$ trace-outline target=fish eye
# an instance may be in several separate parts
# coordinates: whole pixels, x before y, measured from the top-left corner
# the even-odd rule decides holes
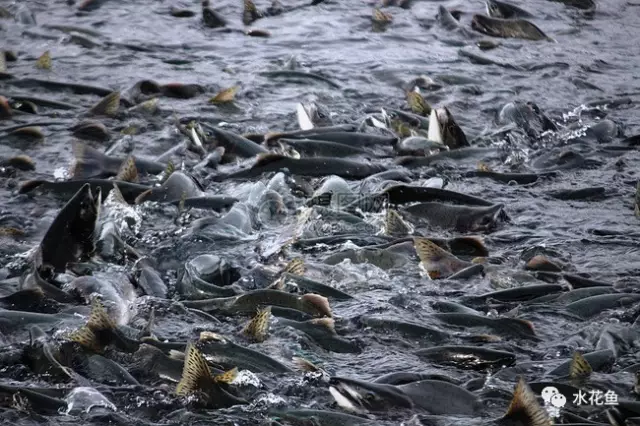
[[[365,396],[366,400],[371,401],[375,399],[376,399],[375,394],[372,392],[367,392]]]

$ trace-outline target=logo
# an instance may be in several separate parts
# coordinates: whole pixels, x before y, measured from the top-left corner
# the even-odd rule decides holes
[[[614,391],[610,390],[604,392],[600,390],[590,390],[588,391],[578,390],[578,393],[573,394],[572,404],[580,406],[580,405],[603,406],[601,405],[611,406],[618,405],[618,396]],[[561,409],[567,404],[568,400],[556,387],[548,386],[542,390],[541,395],[544,402],[544,406],[551,417],[556,418],[560,416]]]

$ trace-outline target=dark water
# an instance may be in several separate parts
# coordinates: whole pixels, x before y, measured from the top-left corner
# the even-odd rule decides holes
[[[37,116],[19,115],[0,121],[0,158],[28,154],[36,163],[35,172],[2,168],[0,225],[20,228],[24,236],[2,237],[2,295],[18,290],[17,279],[25,269],[24,253],[36,246],[68,196],[56,197],[50,192],[18,195],[16,189],[24,181],[37,178],[51,180],[73,161],[71,127],[100,97],[23,83],[26,78],[80,83],[124,92],[140,80],[203,85],[204,93],[190,99],[159,98],[157,115],[100,119],[112,133],[110,142],[90,144],[102,150],[116,143],[116,155],[132,148],[136,157],[155,158],[187,139],[175,127],[176,119],[223,126],[238,133],[261,133],[298,129],[295,111],[298,102],[317,101],[329,107],[334,124],[360,122],[369,111],[391,108],[408,110],[402,85],[423,74],[440,85],[422,93],[432,106],[447,106],[471,143],[501,146],[499,156],[446,161],[414,170],[416,186],[433,176],[446,178],[448,189],[504,204],[510,220],[482,237],[491,257],[502,260],[484,276],[460,281],[427,279],[420,274],[417,259],[411,258],[402,267],[385,269],[366,263],[324,264],[328,255],[354,246],[348,243],[303,250],[297,245],[266,261],[259,255],[297,220],[294,212],[240,240],[182,237],[192,221],[215,213],[194,208],[176,219],[176,207],[150,202],[132,207],[140,218],[139,234],[129,244],[155,260],[166,283],[172,289],[185,262],[204,252],[222,256],[246,278],[255,266],[266,262],[276,270],[295,257],[305,258],[307,276],[353,295],[354,301],[330,301],[339,334],[364,342],[362,354],[325,352],[306,337],[272,321],[270,338],[260,344],[249,344],[239,333],[248,316],[219,317],[217,323],[180,309],[165,299],[142,297],[132,301],[134,328],[145,322],[153,305],[158,311],[154,332],[161,340],[180,341],[196,338],[201,330],[215,331],[291,366],[293,356],[305,357],[334,375],[370,380],[390,372],[407,371],[446,374],[462,384],[487,373],[422,361],[413,351],[439,344],[469,344],[460,336],[436,342],[363,327],[357,319],[367,314],[414,322],[450,332],[479,334],[483,331],[441,325],[431,318],[435,300],[464,301],[464,297],[502,289],[544,283],[523,268],[534,251],[558,260],[566,271],[616,285],[617,290],[636,294],[638,286],[640,234],[633,208],[640,158],[637,149],[610,149],[638,132],[638,33],[640,6],[624,1],[600,1],[594,14],[546,0],[517,3],[534,14],[531,20],[556,42],[494,39],[501,46],[483,53],[475,43],[488,38],[469,29],[470,15],[485,12],[481,2],[465,4],[416,0],[410,9],[385,8],[394,19],[384,32],[372,32],[371,13],[375,3],[331,1],[256,21],[249,27],[242,26],[242,2],[216,2],[215,9],[229,21],[226,30],[203,27],[197,2],[109,1],[94,11],[80,13],[65,1],[0,3],[13,13],[25,6],[34,13],[36,24],[0,19],[0,48],[17,52],[17,62],[7,62],[9,77],[0,81],[0,96],[35,96],[75,105],[75,110],[40,107]],[[621,399],[632,399],[633,374],[621,370],[638,363],[637,305],[605,310],[584,321],[566,314],[563,302],[549,306],[496,302],[473,306],[483,313],[512,315],[532,322],[540,341],[504,337],[500,343],[474,344],[515,352],[518,364],[536,360],[542,367],[526,373],[528,380],[540,380],[544,372],[570,358],[575,351],[615,350],[615,362],[598,378],[619,393]],[[169,403],[149,391],[131,390],[126,398],[115,392],[111,398],[119,413],[155,422],[235,424],[268,424],[265,407],[331,409],[332,400],[325,384],[301,381],[302,373],[275,374],[259,373],[260,387],[242,386],[242,392],[252,405],[207,412],[208,419],[171,412],[182,407],[178,401]],[[529,185],[512,185],[464,175],[482,160],[498,171],[534,171],[539,157],[564,150],[576,151],[590,161]],[[535,102],[560,129],[536,141],[519,134],[505,138],[496,119],[503,105],[516,100]],[[506,409],[516,374],[490,379],[479,393],[486,402],[485,420],[501,416]],[[90,424],[85,415],[37,415],[13,410],[10,398],[2,401],[3,421],[18,424]],[[45,140],[34,143],[9,140],[3,128],[35,122],[57,122],[42,126]],[[339,88],[311,79],[272,77],[261,72],[281,70],[293,56],[303,71],[319,74],[338,84]],[[2,369],[3,382],[18,381],[51,388],[57,380],[8,367]],[[461,23],[467,32],[445,30],[436,19],[439,5],[462,10]],[[239,195],[248,190],[237,182],[214,183],[206,172],[198,175],[209,193]],[[551,197],[553,191],[604,187],[596,199],[568,200]],[[417,409],[369,415],[379,423],[397,424],[426,413]],[[0,339],[7,350],[28,344],[27,334],[4,327]],[[221,90],[236,85],[241,87],[233,105],[215,106],[206,101]],[[373,230],[357,225],[348,230],[370,235],[382,229],[380,214],[366,216]],[[187,172],[201,159],[193,152],[171,158]],[[608,424],[602,408],[572,407],[576,412]],[[131,262],[101,266],[107,276],[132,271]],[[52,70],[36,69],[35,60],[48,49],[52,58]],[[169,396],[176,383],[140,380]],[[330,229],[310,223],[302,236],[326,236]],[[176,18],[168,12],[172,6],[196,11],[196,17]],[[247,28],[268,30],[268,39],[244,35]],[[440,424],[466,424],[474,419],[443,417]],[[92,31],[70,34],[50,26],[73,26]],[[461,233],[428,230],[431,237],[453,238]],[[601,132],[584,130],[603,121],[614,126]],[[490,64],[479,64],[463,52],[490,58]],[[130,360],[115,353],[112,357],[127,366]],[[305,199],[293,197],[290,202],[300,207]],[[489,393],[502,395],[491,402]],[[311,179],[313,189],[322,183]]]

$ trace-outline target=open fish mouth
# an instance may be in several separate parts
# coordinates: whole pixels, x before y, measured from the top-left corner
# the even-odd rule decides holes
[[[367,411],[363,405],[364,398],[357,390],[343,382],[338,382],[330,386],[329,389],[330,393],[338,405],[345,410],[357,413],[363,413]]]
[[[296,108],[298,122],[302,130],[309,130],[315,127],[323,127],[332,125],[333,123],[331,119],[330,113],[327,107],[314,101],[299,103]]]

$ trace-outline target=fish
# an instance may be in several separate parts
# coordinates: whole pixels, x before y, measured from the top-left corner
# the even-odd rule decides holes
[[[283,169],[288,169],[290,173],[301,176],[318,177],[322,177],[332,175],[340,176],[346,179],[361,179],[388,169],[380,164],[363,163],[339,158],[327,157],[319,157],[295,159],[279,155],[271,154],[259,155],[258,158],[251,168],[246,169],[230,174],[217,176],[215,180],[242,179],[256,177],[268,172],[277,172]]]
[[[121,100],[119,91],[114,91],[107,95],[100,101],[88,110],[88,114],[94,116],[105,116],[112,117],[116,115],[120,106],[120,100]]]
[[[424,380],[397,386],[334,376],[329,379],[329,391],[336,401],[342,408],[359,413],[370,411],[388,411],[393,408],[416,410],[423,410],[436,415],[474,415],[480,412],[480,401],[476,395],[454,384],[437,380]]]
[[[534,338],[536,334],[532,323],[527,320],[515,318],[493,318],[478,314],[462,312],[445,312],[431,314],[432,317],[445,324],[465,327],[465,329],[478,327],[485,328],[496,334],[510,336],[525,338]]]
[[[430,113],[429,118],[429,126],[427,138],[432,141],[443,144],[451,150],[469,146],[469,143],[463,131],[457,123],[450,111],[446,106],[441,108],[433,108]]]
[[[209,0],[202,0],[202,20],[205,26],[212,28],[226,27],[227,23],[226,20],[217,12],[211,8]]]
[[[442,150],[449,150],[448,146],[439,141],[433,141],[427,138],[419,136],[410,136],[399,142],[395,147],[395,149],[399,155],[408,156],[432,155],[432,154],[440,152]]]
[[[296,111],[299,125],[301,130],[310,130],[319,127],[328,127],[333,125],[328,108],[324,105],[317,102],[309,102],[307,103],[299,103],[296,108]]]
[[[275,136],[279,139],[285,138],[293,139],[321,140],[341,144],[364,148],[381,146],[382,147],[393,147],[399,139],[395,136],[387,136],[375,134],[352,131],[345,131],[340,129],[328,127],[323,128],[315,128],[311,130],[287,133],[283,134],[269,135],[269,141],[273,141]]]
[[[481,300],[485,301],[491,299],[503,302],[517,302],[530,300],[542,296],[555,293],[560,293],[567,290],[566,286],[555,284],[535,284],[514,288],[506,289],[474,296],[468,296],[469,300]]]
[[[438,364],[449,365],[454,365],[461,368],[465,368],[482,370],[487,368],[509,366],[513,365],[516,361],[516,357],[514,353],[473,346],[436,346],[419,350],[414,353],[419,357],[424,360]]]
[[[148,190],[139,195],[136,199],[136,205],[146,201],[155,201],[174,202],[178,201],[182,198],[194,198],[204,196],[204,191],[200,183],[191,176],[179,171],[175,171],[164,181],[160,187],[155,187]]]
[[[439,188],[426,187],[402,184],[389,186],[380,192],[382,196],[387,198],[388,203],[393,205],[404,204],[415,202],[428,202],[437,201],[476,206],[494,206],[493,202],[477,197],[457,192]]]
[[[302,155],[307,156],[325,156],[342,157],[360,155],[364,156],[371,155],[368,151],[358,147],[334,142],[310,139],[292,139],[280,138],[279,143],[293,149]]]
[[[185,361],[172,358],[164,353],[162,350],[148,343],[141,343],[137,350],[133,355],[133,361],[129,366],[129,371],[137,377],[163,378],[171,381],[177,383],[181,380]]]
[[[340,300],[349,300],[354,298],[350,295],[329,285],[317,281],[303,276],[289,272],[283,272],[281,276],[282,284],[283,287],[295,287],[298,291],[318,294],[331,299]]]
[[[257,20],[265,16],[261,11],[259,11],[252,0],[244,0],[243,6],[242,22],[243,20],[244,25],[249,25]]]
[[[263,342],[266,338],[268,333],[269,325],[269,320],[271,316],[271,307],[267,306],[266,308],[258,310],[254,318],[247,324],[243,330],[243,333],[250,337],[252,339],[257,342]]]
[[[122,171],[123,163],[130,167],[132,166],[124,161],[132,160],[135,171],[145,174],[158,174],[164,171],[167,166],[166,164],[134,157],[111,157],[84,143],[76,140],[72,144],[75,160],[72,169],[72,173],[73,179],[91,179],[96,178],[101,179],[118,175]],[[125,179],[120,178],[115,180],[127,181],[131,182],[131,180]]]
[[[99,188],[95,197],[89,184],[84,184],[59,212],[40,243],[36,260],[39,269],[50,270],[56,273],[66,272],[67,263],[74,263],[90,257],[95,252],[95,233],[97,219],[99,215],[101,202],[101,192]],[[66,250],[59,250],[60,245],[65,246]]]
[[[196,393],[198,398],[198,402],[207,408],[223,408],[238,405],[242,405],[247,404],[247,401],[237,397],[226,390],[223,386],[232,382],[237,375],[237,369],[233,369],[222,374],[212,377],[210,369],[204,356],[196,347],[193,343],[187,345],[185,354],[184,367],[181,380],[176,387],[175,393],[180,396],[188,396]]]
[[[96,120],[84,120],[68,128],[76,138],[87,140],[94,140],[100,142],[106,142],[111,138],[111,134],[104,124]],[[77,157],[76,149],[74,145],[74,153]]]
[[[167,297],[168,289],[162,278],[154,267],[151,260],[147,257],[142,257],[135,262],[136,277],[136,282],[138,287],[142,288],[145,294],[156,297],[165,298]]]
[[[231,313],[254,313],[258,307],[267,305],[276,306],[298,310],[317,317],[332,316],[328,300],[324,297],[316,294],[307,294],[300,296],[277,290],[264,289],[247,292],[241,295],[228,298],[208,299],[193,301],[185,301],[184,305],[191,308],[210,310],[219,310]]]
[[[393,209],[387,208],[385,216],[384,227],[384,231],[386,235],[397,237],[403,237],[413,233],[414,230],[413,226],[405,221],[397,210]]]
[[[507,19],[526,18],[531,18],[534,16],[525,10],[513,5],[512,4],[495,0],[489,0],[485,2],[488,15],[493,18]]]
[[[569,312],[573,313],[585,319],[587,319],[599,314],[606,310],[631,305],[637,303],[640,299],[640,294],[620,293],[615,293],[613,294],[603,294],[587,297],[568,304],[566,308]]]
[[[49,181],[36,179],[24,182],[18,190],[19,193],[28,193],[38,188],[55,192],[57,194],[74,194],[81,190],[85,185],[89,185],[92,190],[97,191],[99,190],[102,198],[106,198],[112,189],[114,184],[118,187],[124,198],[127,203],[132,204],[139,195],[149,190],[149,186],[140,184],[104,179],[89,179],[62,181]]]
[[[12,167],[24,171],[30,171],[35,170],[36,164],[33,159],[28,156],[24,155],[17,155],[17,156],[6,158],[0,158],[0,167]]]
[[[77,343],[83,347],[98,354],[103,353],[106,346],[113,344],[120,349],[129,352],[135,352],[138,348],[140,343],[126,336],[122,331],[110,317],[101,302],[96,297],[92,303],[92,308],[91,313],[85,325],[70,333],[67,337],[69,341]]]
[[[365,315],[358,318],[358,322],[364,327],[368,327],[383,331],[389,331],[413,338],[423,339],[430,342],[444,342],[450,337],[449,333],[440,330],[434,327],[426,326],[411,322]]]
[[[441,5],[438,8],[437,18],[436,18],[442,27],[450,31],[462,29],[458,21],[448,9]]]
[[[419,115],[424,117],[428,117],[431,113],[432,108],[431,107],[420,93],[415,91],[411,91],[407,93],[407,102],[411,108],[412,112]]]
[[[452,254],[443,249],[430,240],[421,237],[413,238],[414,246],[420,260],[421,265],[427,273],[430,279],[435,279],[446,278],[472,265],[472,263],[461,260]]]
[[[497,424],[503,426],[519,424],[524,424],[532,426],[552,426],[554,423],[549,414],[537,401],[537,397],[523,378],[519,378],[514,389],[513,398],[505,414],[502,418],[498,419]]]
[[[424,220],[431,226],[447,229],[455,230],[459,232],[475,232],[490,231],[496,228],[498,220],[504,208],[504,204],[498,204],[491,206],[483,207],[458,206],[434,202],[416,204],[403,208],[403,212],[409,213],[414,217]]]
[[[340,336],[336,333],[334,320],[331,318],[325,318],[313,319],[305,321],[297,321],[284,318],[278,318],[278,325],[289,326],[301,331],[309,336],[317,344],[325,350],[338,353],[359,353],[363,350],[358,342],[347,339]]]
[[[202,353],[206,356],[210,357],[213,361],[222,365],[235,366],[239,368],[247,369],[253,372],[264,372],[285,373],[292,372],[289,367],[270,357],[262,353],[237,344],[222,336],[211,332],[204,332],[200,334],[199,347]]]
[[[545,34],[542,30],[532,23],[526,20],[520,19],[507,19],[493,18],[477,14],[472,17],[471,27],[478,32],[491,36],[505,38],[517,38],[536,41],[543,40],[551,41],[552,39]]]
[[[267,148],[239,135],[229,131],[203,123],[202,127],[212,132],[213,135],[219,146],[223,147],[225,150],[225,157],[253,158],[259,154],[264,154],[268,153]]]

